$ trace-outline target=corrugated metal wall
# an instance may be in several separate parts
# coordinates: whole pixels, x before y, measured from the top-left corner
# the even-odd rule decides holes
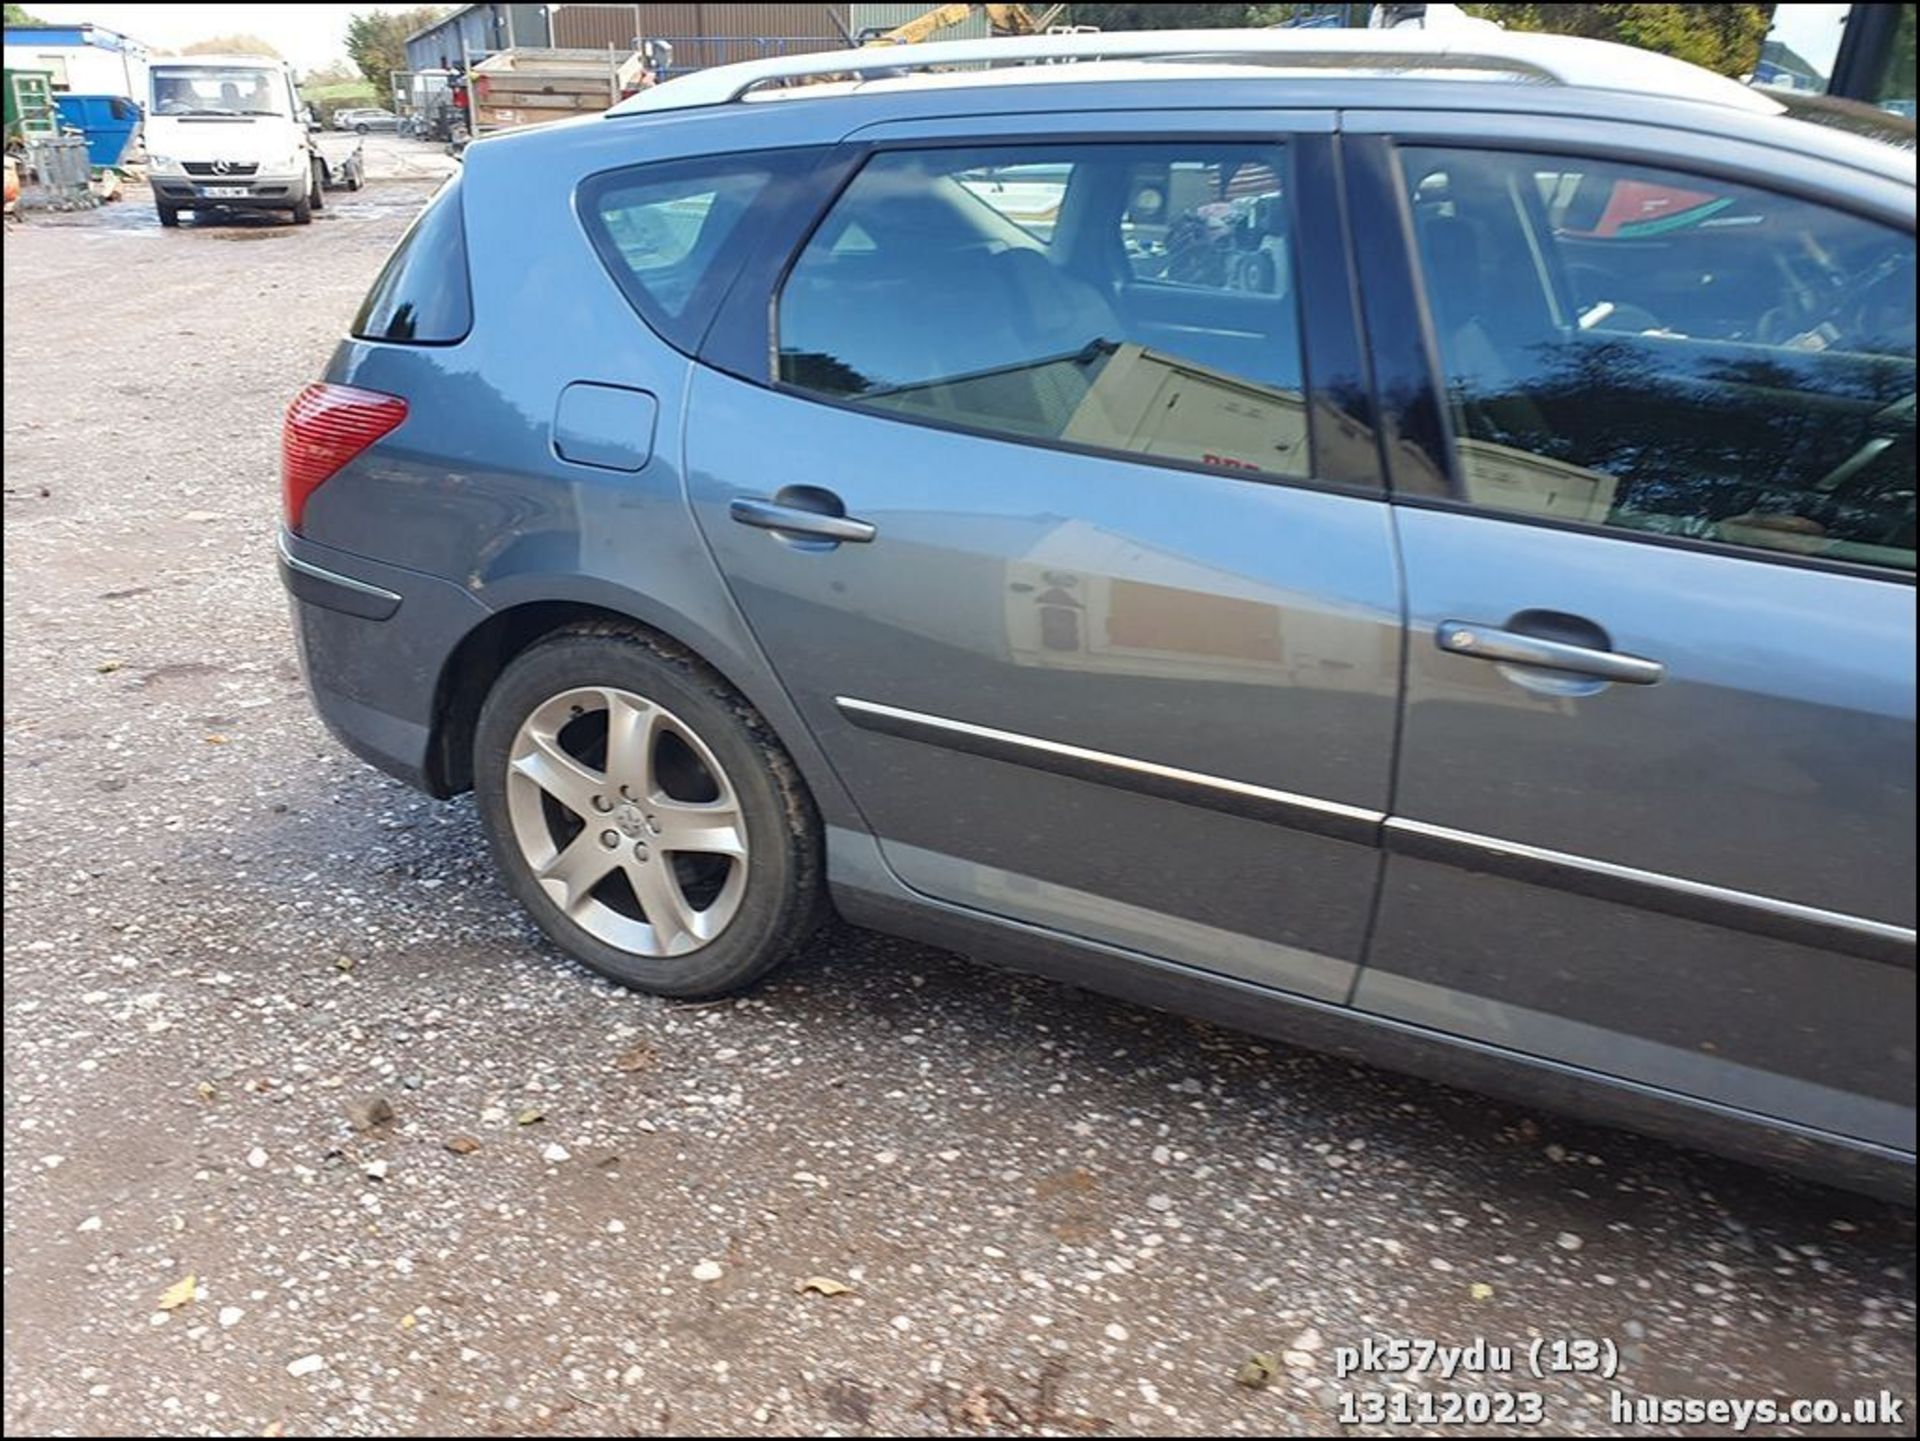
[[[664,4],[563,4],[546,6],[547,20],[537,18],[542,6],[486,4],[473,5],[408,43],[408,63],[413,70],[460,64],[463,35],[471,55],[477,59],[508,44],[507,11],[513,14],[513,42],[519,45],[550,45],[561,48],[605,49],[609,44],[623,52],[637,36],[676,41],[673,66],[676,71],[783,53],[805,53],[843,47],[843,27],[851,27],[850,9],[921,11],[919,5],[850,7],[846,4],[784,4],[672,3]]]
[[[849,24],[848,4],[797,4],[668,3],[628,5],[567,4],[551,7],[554,44],[563,47],[602,48],[609,43],[622,48],[637,36],[674,41],[673,70],[679,71],[780,53],[804,53],[843,47],[842,27]]]
[[[457,66],[461,62],[463,38],[469,54],[475,59],[506,47],[508,34],[507,11],[512,7],[502,4],[477,4],[466,8],[407,43],[408,64],[414,70]]]

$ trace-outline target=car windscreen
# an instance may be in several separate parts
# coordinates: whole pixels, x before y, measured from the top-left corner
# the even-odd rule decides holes
[[[237,115],[284,116],[287,112],[287,89],[278,72],[265,68],[170,66],[153,68],[151,75],[154,114],[170,116],[233,116]]]

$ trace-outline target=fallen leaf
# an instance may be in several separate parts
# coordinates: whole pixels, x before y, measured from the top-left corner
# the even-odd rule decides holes
[[[1469,1288],[1470,1297],[1477,1301],[1483,1301],[1491,1298],[1495,1293],[1493,1285],[1482,1282],[1473,1282]]]
[[[466,1155],[471,1154],[481,1149],[481,1144],[476,1138],[466,1135],[458,1135],[448,1139],[444,1144],[444,1148],[448,1151],[459,1155]]]
[[[1251,1356],[1239,1369],[1235,1377],[1236,1383],[1250,1389],[1261,1389],[1269,1385],[1278,1374],[1279,1365],[1275,1357],[1269,1354],[1262,1353]]]
[[[400,1329],[407,1330],[413,1329],[417,1324],[417,1318],[413,1313],[409,1313],[400,1319],[399,1325]]]
[[[853,1287],[830,1277],[822,1276],[812,1276],[796,1283],[795,1291],[802,1294],[814,1292],[824,1296],[833,1296],[852,1293]]]
[[[537,1108],[527,1108],[519,1113],[515,1118],[517,1124],[523,1126],[535,1124],[544,1120],[544,1112]]]
[[[336,957],[333,963],[335,968],[343,972],[351,971],[356,964],[355,958],[347,955],[341,955]]]
[[[109,660],[96,666],[97,673],[104,674],[110,674],[124,667],[124,662],[120,660]]]
[[[657,1059],[657,1054],[651,1045],[642,1041],[621,1054],[614,1063],[617,1069],[627,1072],[636,1072],[650,1068]]]
[[[222,745],[229,743],[228,739],[225,735],[211,734],[205,737],[207,744]]]
[[[266,1438],[274,1438],[281,1437],[284,1433],[284,1421],[277,1420],[268,1424],[259,1435]]]
[[[189,1274],[164,1292],[157,1304],[159,1310],[166,1311],[177,1309],[193,1301],[196,1295],[197,1281],[195,1275]]]
[[[216,1098],[217,1093],[215,1087],[209,1082],[203,1080],[197,1083],[195,1087],[196,1094],[204,1101],[211,1102]]]

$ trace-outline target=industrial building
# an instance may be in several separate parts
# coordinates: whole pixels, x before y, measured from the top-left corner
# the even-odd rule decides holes
[[[518,47],[631,50],[637,38],[665,39],[674,44],[675,71],[782,53],[798,53],[839,48],[864,24],[896,24],[892,12],[920,13],[923,5],[775,4],[492,4],[462,5],[441,20],[414,33],[406,42],[409,67],[415,70],[457,67],[501,50]],[[877,12],[872,20],[859,14],[867,10]]]
[[[142,102],[145,98],[148,46],[125,35],[95,24],[8,24],[4,31],[4,68],[10,74],[18,72],[45,75],[48,89],[55,95],[64,93],[118,96]]]

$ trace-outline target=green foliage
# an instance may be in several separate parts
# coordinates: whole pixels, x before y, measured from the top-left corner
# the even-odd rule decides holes
[[[361,85],[363,81],[356,68],[344,60],[335,60],[305,72],[300,81],[301,89],[328,87],[344,85]]]
[[[325,85],[302,84],[299,91],[302,101],[312,106],[324,125],[331,126],[334,115],[341,109],[360,108],[391,108],[392,102],[383,90],[379,91],[357,76],[348,82]]]
[[[441,18],[446,12],[447,6],[427,5],[400,11],[375,11],[350,15],[347,26],[345,49],[359,71],[378,93],[384,95],[390,90],[392,73],[409,69],[404,42],[409,35]]]
[[[1772,5],[1707,3],[1691,4],[1626,3],[1600,4],[1555,3],[1535,4],[1464,4],[1466,12],[1499,22],[1509,29],[1567,34],[1622,43],[1672,56],[1730,76],[1744,76],[1754,68],[1771,21]]]
[[[5,5],[4,23],[8,26],[37,24],[42,23],[39,19],[31,14],[22,6],[10,3]]]

